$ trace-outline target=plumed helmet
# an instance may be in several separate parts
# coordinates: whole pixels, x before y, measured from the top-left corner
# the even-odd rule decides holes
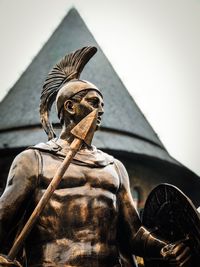
[[[49,73],[44,83],[40,99],[40,117],[42,126],[48,136],[49,141],[56,136],[51,121],[50,123],[49,117],[52,105],[56,99],[57,112],[59,117],[59,115],[62,107],[65,101],[81,91],[89,89],[93,89],[97,91],[101,94],[98,88],[90,82],[81,80],[79,78],[82,71],[84,67],[90,59],[96,52],[98,48],[91,46],[87,46],[89,47],[84,47],[74,52],[67,55],[58,63],[57,63]]]
[[[58,117],[60,117],[60,112],[66,100],[71,98],[78,93],[85,90],[89,90],[91,89],[96,91],[102,96],[101,92],[99,90],[95,85],[90,82],[83,80],[81,80],[75,79],[65,84],[59,91],[56,98],[56,105]]]

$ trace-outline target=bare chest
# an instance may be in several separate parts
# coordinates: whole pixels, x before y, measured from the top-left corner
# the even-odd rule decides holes
[[[93,188],[106,190],[111,192],[115,194],[117,192],[120,183],[118,174],[116,168],[114,164],[110,164],[104,167],[96,167],[84,166],[71,163],[69,167],[65,173],[57,189],[57,190],[62,189],[71,189],[88,187]],[[57,158],[54,156],[47,156],[43,158],[43,163],[41,168],[40,181],[40,189],[46,189],[50,183],[56,171],[60,166],[63,160],[62,158]]]

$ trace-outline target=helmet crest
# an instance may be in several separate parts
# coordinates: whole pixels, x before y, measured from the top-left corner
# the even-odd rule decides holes
[[[42,126],[48,136],[49,140],[56,136],[53,128],[52,124],[49,119],[50,112],[53,102],[54,102],[59,91],[63,86],[70,81],[79,79],[81,73],[84,67],[93,55],[97,52],[97,48],[92,46],[87,46],[89,47],[84,47],[74,52],[67,55],[58,63],[57,63],[49,73],[44,83],[40,99],[40,117]]]

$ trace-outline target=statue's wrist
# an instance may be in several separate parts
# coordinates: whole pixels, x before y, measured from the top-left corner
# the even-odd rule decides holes
[[[148,230],[144,227],[140,227],[134,238],[134,250],[136,251],[136,255],[148,258],[161,258],[161,251],[164,246],[166,246],[166,243],[163,241],[157,238]]]

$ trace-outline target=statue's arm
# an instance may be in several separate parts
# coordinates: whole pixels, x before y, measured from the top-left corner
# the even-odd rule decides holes
[[[129,179],[127,172],[125,168],[121,162],[117,161],[117,165],[120,173],[121,179],[121,183],[120,188],[118,194],[118,203],[120,211],[119,214],[119,222],[118,227],[119,237],[122,249],[126,251],[129,250],[133,254],[144,257],[144,256],[149,257],[160,257],[160,252],[162,248],[166,245],[166,243],[158,239],[151,234],[146,228],[142,226],[140,219],[134,205],[132,197],[130,190]]]
[[[124,243],[119,245],[126,251],[130,250],[133,254],[147,258],[162,258],[173,264],[178,267],[183,266],[189,262],[190,262],[191,256],[190,248],[185,245],[184,242],[179,242],[172,244],[167,245],[164,241],[158,239],[152,234],[146,228],[142,226],[136,210],[133,203],[132,197],[130,191],[129,180],[128,175],[122,163],[118,162],[118,167],[120,171],[121,175],[121,186],[118,193],[119,208],[120,210],[118,231],[122,237],[120,241]],[[165,251],[161,257],[161,252]]]
[[[26,150],[21,153],[16,157],[11,166],[9,173],[5,190],[0,199],[0,244],[2,244],[4,240],[7,236],[11,229],[16,226],[26,207],[29,199],[31,198],[31,194],[36,186],[37,180],[38,169],[37,158],[34,150]]]

